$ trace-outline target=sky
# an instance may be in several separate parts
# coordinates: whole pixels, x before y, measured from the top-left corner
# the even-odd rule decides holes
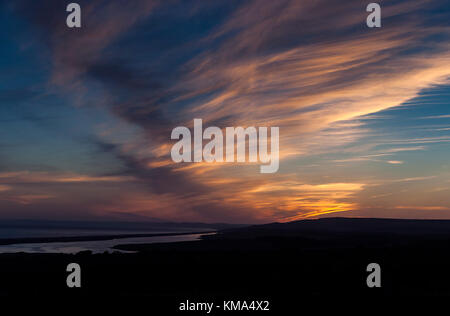
[[[381,1],[382,28],[368,28],[366,22],[368,1],[343,0],[253,0],[185,0],[100,0],[78,1],[82,11],[82,28],[67,28],[66,23],[68,1],[54,0],[0,0],[0,219],[117,219],[244,223],[259,223],[334,216],[450,219],[450,8],[444,0]],[[171,158],[171,131],[178,126],[192,127],[194,118],[202,118],[204,126],[228,127],[277,126],[280,132],[280,165],[277,173],[261,174],[256,163],[174,163]]]

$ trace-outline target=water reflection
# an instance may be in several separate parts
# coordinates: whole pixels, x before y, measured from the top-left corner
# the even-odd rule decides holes
[[[88,250],[94,253],[112,252],[116,251],[127,252],[114,249],[111,247],[121,244],[138,244],[161,243],[198,240],[202,234],[187,234],[189,235],[167,236],[144,237],[130,238],[124,238],[108,240],[98,241],[65,242],[40,243],[16,244],[0,246],[0,253],[15,253],[19,252],[34,253],[57,253],[74,254],[79,252]]]

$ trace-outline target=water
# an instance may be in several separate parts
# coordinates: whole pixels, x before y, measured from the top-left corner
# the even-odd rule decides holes
[[[49,229],[31,228],[2,228],[0,230],[0,238],[33,238],[56,237],[92,236],[116,235],[133,234],[158,234],[165,233],[184,232],[184,230],[171,230],[153,229],[149,230],[119,229],[88,229],[66,228],[62,229],[56,228]],[[189,231],[202,231],[203,229],[191,230]]]
[[[162,243],[185,241],[191,241],[198,240],[202,234],[187,234],[189,235],[167,236],[145,237],[111,239],[113,240],[91,241],[63,242],[39,243],[16,244],[0,246],[0,253],[15,253],[19,252],[34,253],[57,253],[74,254],[79,252],[88,250],[94,253],[100,253],[117,251],[124,252],[116,249],[112,249],[113,246],[124,244],[139,244]]]

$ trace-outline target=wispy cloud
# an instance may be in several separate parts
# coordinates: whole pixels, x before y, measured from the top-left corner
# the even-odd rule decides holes
[[[439,119],[450,118],[450,115],[438,115],[436,116],[427,116],[421,118],[423,119]]]
[[[134,178],[127,176],[98,176],[84,175],[72,173],[42,172],[37,172],[21,171],[19,172],[6,172],[0,173],[0,183],[8,184],[19,183],[21,184],[26,183],[61,183],[94,182],[113,182],[132,181]]]
[[[386,162],[390,164],[395,164],[393,165],[397,164],[401,164],[405,163],[402,161],[394,160],[390,160],[388,161]]]
[[[444,206],[396,206],[395,209],[399,209],[414,210],[433,211],[449,211],[450,209],[450,207]]]
[[[368,127],[368,115],[407,104],[425,89],[447,84],[450,76],[450,46],[446,40],[435,42],[435,37],[448,39],[449,27],[431,22],[429,17],[418,13],[439,3],[431,0],[393,1],[383,5],[383,28],[375,31],[364,26],[366,13],[360,1],[297,1],[291,0],[230,2],[220,19],[205,24],[210,26],[198,34],[184,32],[182,22],[203,18],[216,2],[193,1],[192,5],[176,1],[169,4],[157,1],[110,2],[88,1],[84,7],[84,26],[79,33],[55,26],[59,21],[50,0],[47,15],[36,13],[32,6],[18,4],[19,10],[33,21],[43,33],[44,44],[50,50],[52,70],[50,87],[75,92],[77,106],[89,106],[94,104],[120,121],[125,128],[102,127],[94,144],[120,161],[124,168],[119,175],[104,176],[34,173],[0,176],[8,185],[22,181],[64,183],[100,182],[109,183],[132,182],[131,192],[125,192],[118,203],[97,202],[95,208],[102,212],[129,211],[182,219],[252,221],[302,218],[358,209],[357,197],[370,181],[323,179],[324,170],[307,182],[294,170],[300,159],[338,152],[348,156],[327,159],[335,163],[362,161],[373,161],[396,165],[406,164],[407,159],[392,157],[403,152],[424,151],[427,144],[450,142],[449,136],[387,138],[365,144],[362,139],[375,136],[374,130]],[[279,174],[266,179],[255,175],[255,165],[202,164],[192,165],[177,165],[170,160],[170,130],[179,125],[192,127],[193,118],[202,118],[205,126],[280,126],[280,153],[282,162]],[[172,37],[158,34],[149,41],[146,35],[168,30]],[[166,22],[173,14],[181,20],[180,25]],[[124,129],[134,130],[130,137],[124,137]],[[181,31],[187,39],[176,37]],[[139,31],[135,26],[150,27]]]

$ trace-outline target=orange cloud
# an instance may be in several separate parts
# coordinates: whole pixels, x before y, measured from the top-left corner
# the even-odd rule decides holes
[[[416,14],[410,19],[407,14],[426,7],[431,1],[415,0],[383,7],[383,18],[396,17],[399,21],[379,30],[361,29],[366,15],[359,1],[334,1],[331,6],[327,1],[263,1],[246,1],[221,24],[203,38],[189,45],[207,47],[182,65],[180,70],[173,68],[175,80],[167,82],[167,87],[156,96],[143,93],[144,97],[135,99],[134,90],[129,91],[129,100],[123,101],[115,89],[125,79],[120,76],[111,87],[104,81],[101,102],[111,106],[111,112],[128,124],[140,126],[139,132],[124,141],[121,130],[108,127],[99,134],[100,138],[114,144],[118,155],[133,172],[133,176],[100,177],[71,174],[30,173],[0,174],[0,180],[9,185],[22,181],[36,183],[41,182],[66,183],[139,181],[149,189],[144,192],[124,193],[120,202],[100,203],[97,209],[103,212],[129,211],[173,219],[256,221],[295,219],[353,210],[359,207],[358,194],[376,181],[333,178],[322,171],[307,181],[298,170],[301,159],[318,153],[325,154],[342,150],[343,146],[352,144],[371,132],[359,119],[363,116],[399,106],[416,97],[425,89],[450,82],[450,46],[446,40],[429,47],[425,41],[432,36],[449,34],[449,28],[425,25]],[[196,163],[176,165],[170,158],[171,140],[168,131],[177,126],[191,126],[193,118],[202,118],[205,126],[211,124],[223,128],[230,126],[280,126],[280,173],[269,176],[257,175],[257,164]],[[105,48],[127,30],[154,10],[156,1],[138,1],[136,5],[120,6],[111,2],[86,31],[73,37],[65,31],[56,32],[52,40],[54,60],[53,84],[84,89],[83,74],[102,58]],[[333,163],[374,160],[403,151],[423,149],[423,144],[450,141],[447,136],[426,138],[385,140],[398,148],[372,154],[354,157],[333,161]],[[87,17],[99,12],[95,3],[87,8]],[[400,165],[404,161],[389,158],[386,163]],[[379,144],[364,144],[360,149],[372,148]],[[420,144],[408,149],[404,145]]]
[[[19,172],[6,172],[0,173],[0,182],[9,184],[20,183],[66,183],[89,182],[120,182],[133,180],[135,178],[123,176],[97,176],[83,175],[72,173],[33,172],[25,171],[21,171]]]

